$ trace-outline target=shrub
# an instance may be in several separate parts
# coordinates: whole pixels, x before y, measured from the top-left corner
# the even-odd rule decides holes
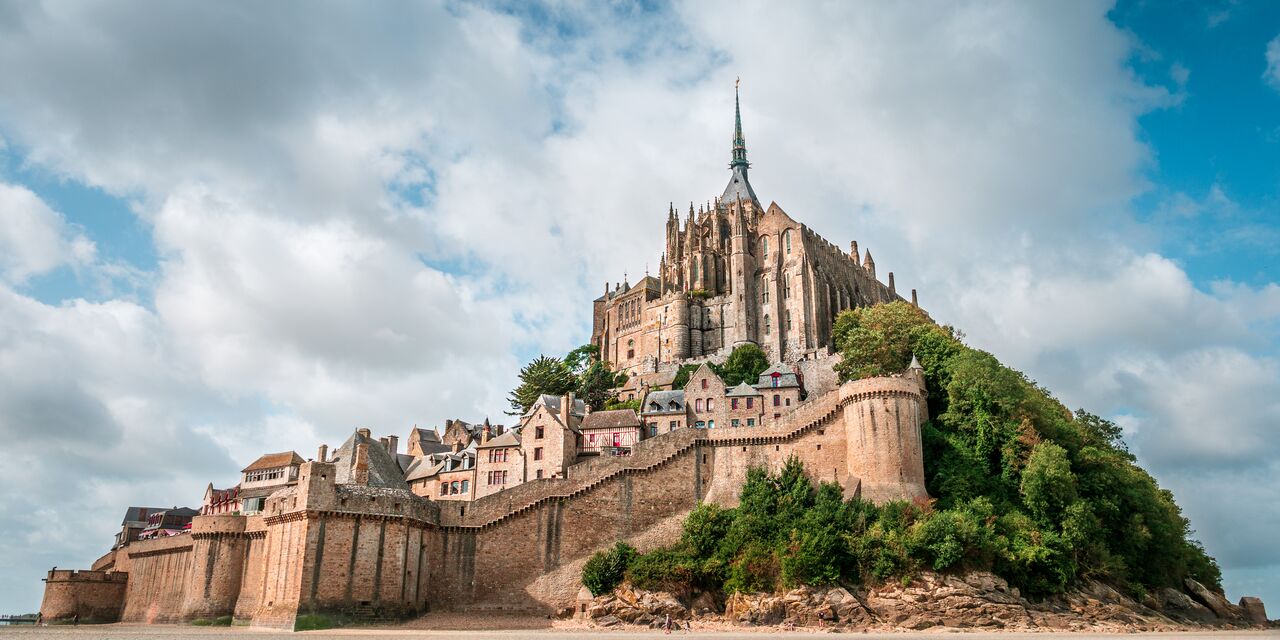
[[[622,580],[628,567],[637,555],[636,550],[624,542],[619,541],[609,550],[595,553],[584,565],[582,575],[582,581],[594,597],[611,592]]]
[[[330,629],[338,626],[335,620],[326,615],[313,613],[309,614],[301,614],[296,617],[295,622],[294,631],[306,631]]]

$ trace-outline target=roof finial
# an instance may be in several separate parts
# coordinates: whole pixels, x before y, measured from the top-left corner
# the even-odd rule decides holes
[[[741,121],[739,91],[740,77],[735,80],[735,128],[730,168],[741,166],[745,168],[750,166],[746,159],[746,155],[745,140],[742,131],[742,125]]]

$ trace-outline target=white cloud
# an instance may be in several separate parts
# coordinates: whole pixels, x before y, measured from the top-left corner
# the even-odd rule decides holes
[[[1280,89],[1280,36],[1277,36],[1268,43],[1265,55],[1267,65],[1263,75],[1264,80],[1274,88]]]
[[[91,264],[96,256],[96,248],[93,242],[69,227],[64,218],[28,189],[22,186],[0,182],[0,253],[0,277],[12,284],[21,284],[32,277],[66,264],[77,265]]]

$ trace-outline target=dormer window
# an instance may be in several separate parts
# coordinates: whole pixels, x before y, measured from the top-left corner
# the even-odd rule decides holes
[[[775,388],[779,387],[782,375],[778,372],[774,372],[771,376],[771,386]]]

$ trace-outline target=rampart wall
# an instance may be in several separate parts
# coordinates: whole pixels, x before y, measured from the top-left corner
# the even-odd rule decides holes
[[[550,613],[573,604],[579,587],[578,570],[588,556],[623,539],[643,549],[673,542],[679,531],[670,527],[703,500],[735,506],[747,470],[757,465],[777,469],[792,455],[799,457],[815,480],[838,482],[847,494],[882,500],[925,496],[918,427],[926,416],[922,383],[917,373],[852,382],[809,400],[768,427],[682,429],[638,443],[628,457],[601,457],[569,467],[566,477],[531,481],[472,502],[431,502],[402,490],[336,484],[332,463],[310,462],[301,467],[298,484],[272,494],[260,516],[201,516],[194,519],[191,535],[135,542],[96,562],[129,568],[122,619],[134,622],[173,622],[228,614],[264,627],[292,628],[299,613],[319,613],[359,619],[392,619],[415,615],[432,608],[469,611],[510,610]],[[47,587],[50,613],[68,611],[66,588]]]
[[[45,579],[45,590],[40,610],[46,622],[66,621],[91,622],[115,622],[119,620],[124,603],[128,577],[125,573],[92,570],[80,571],[54,569],[50,571]]]

